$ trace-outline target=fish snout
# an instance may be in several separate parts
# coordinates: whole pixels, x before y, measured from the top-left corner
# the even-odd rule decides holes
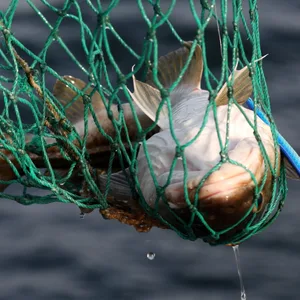
[[[204,175],[190,177],[187,184],[189,200],[197,209],[202,215],[205,221],[213,230],[218,232],[229,229],[228,231],[222,234],[222,239],[228,239],[238,232],[243,230],[255,213],[257,218],[261,217],[272,196],[273,178],[270,169],[265,167],[264,159],[259,149],[254,148],[249,153],[242,166],[228,162],[223,163],[219,169],[210,174],[201,187],[199,185]],[[183,182],[168,187],[166,191],[166,197],[173,207],[177,208],[179,213],[183,209],[186,218],[188,217],[186,199],[185,201]],[[193,225],[195,233],[199,237],[207,236],[209,233],[206,227],[196,218]],[[274,165],[274,150],[270,155],[272,165]],[[265,178],[265,173],[267,171],[266,180],[262,180]],[[196,204],[196,195],[198,199]],[[260,192],[259,196],[256,192]],[[257,201],[254,200],[258,197]]]
[[[225,163],[216,171],[211,174],[204,183],[200,191],[195,185],[189,192],[190,199],[194,199],[198,191],[198,202],[197,207],[203,216],[208,225],[215,231],[221,231],[233,227],[225,235],[230,235],[242,230],[248,222],[253,216],[253,214],[257,214],[257,217],[261,216],[267,203],[270,201],[272,194],[272,175],[270,170],[266,168],[267,174],[266,180],[264,182],[265,165],[263,156],[256,151],[251,154],[253,156],[248,161],[247,168],[230,163]],[[263,183],[263,187],[257,201],[255,201],[257,192]],[[252,175],[255,179],[254,182]]]

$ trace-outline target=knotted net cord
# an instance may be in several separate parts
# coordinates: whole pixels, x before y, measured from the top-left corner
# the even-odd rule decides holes
[[[162,106],[158,109],[157,116],[164,103],[170,107],[170,93],[179,84],[180,78],[168,89],[164,88],[158,78],[159,41],[157,36],[162,26],[168,27],[170,32],[181,46],[184,41],[170,20],[178,1],[172,0],[166,9],[162,9],[161,1],[147,1],[137,0],[136,4],[147,28],[142,47],[138,53],[118,32],[111,17],[121,1],[113,0],[104,7],[100,0],[94,1],[87,0],[86,4],[98,22],[95,28],[89,28],[83,17],[82,8],[82,1],[65,0],[63,6],[59,8],[44,0],[39,1],[56,15],[55,22],[50,23],[33,1],[27,0],[27,3],[49,30],[49,34],[40,53],[35,53],[15,37],[11,29],[19,1],[12,0],[7,10],[1,12],[0,26],[3,36],[0,51],[0,66],[1,70],[0,87],[3,109],[0,116],[0,162],[14,172],[15,176],[12,180],[1,180],[0,184],[20,183],[23,187],[22,195],[14,195],[2,192],[0,197],[14,200],[24,205],[49,203],[54,202],[74,203],[81,208],[105,210],[110,206],[108,202],[109,178],[114,169],[114,161],[118,160],[119,170],[129,166],[133,193],[138,195],[139,203],[144,212],[174,230],[183,238],[193,240],[197,238],[193,230],[193,224],[196,218],[206,226],[211,244],[224,244],[240,242],[261,231],[274,221],[282,207],[287,191],[284,167],[282,166],[278,177],[278,155],[276,155],[276,165],[272,167],[257,130],[257,108],[261,109],[268,118],[276,147],[278,147],[275,122],[272,117],[267,85],[262,68],[257,0],[248,0],[248,10],[244,10],[242,0],[234,0],[230,3],[225,0],[215,1],[186,1],[186,7],[190,12],[195,25],[189,58],[182,71],[182,75],[186,71],[197,45],[202,47],[204,68],[202,80],[210,94],[206,113],[212,110],[216,117],[217,107],[215,101],[216,95],[226,81],[228,89],[228,115],[230,119],[230,107],[238,105],[233,96],[232,80],[228,79],[236,64],[240,67],[248,66],[253,85],[254,115],[254,124],[249,123],[258,142],[265,162],[267,166],[261,187],[256,182],[255,195],[252,208],[258,205],[259,196],[267,177],[267,170],[271,171],[273,178],[272,197],[263,216],[257,221],[255,213],[242,230],[226,239],[219,239],[221,235],[233,229],[237,224],[218,232],[210,228],[197,208],[197,196],[192,202],[185,188],[186,201],[192,215],[188,222],[181,220],[181,229],[176,228],[161,216],[157,207],[153,208],[149,207],[142,194],[137,176],[137,154],[141,145],[146,149],[146,137],[156,128],[156,123],[143,130],[135,112],[132,100],[126,88],[134,74],[141,73],[141,78],[145,78],[148,69],[152,68],[153,80],[162,95]],[[88,79],[87,87],[82,90],[72,87],[78,95],[64,108],[46,84],[46,76],[52,76],[68,85],[70,84],[47,63],[47,54],[53,43],[58,43],[66,54]],[[88,134],[88,114],[91,114],[99,131],[105,138],[111,152],[106,160],[105,172],[109,175],[105,191],[101,191],[97,182],[97,173],[90,159],[90,154],[86,147]],[[79,25],[82,50],[85,54],[85,64],[80,61],[60,36],[60,29],[65,19],[70,19]],[[213,21],[215,25],[215,31],[219,30],[222,57],[219,76],[215,75],[209,67],[207,56],[208,43],[206,32]],[[208,120],[204,117],[203,123],[194,139],[184,145],[179,144],[171,125],[172,136],[177,146],[168,181],[164,187],[156,185],[158,198],[164,198],[164,192],[169,182],[178,159],[182,159],[182,163],[185,171],[185,186],[187,182],[187,166],[184,151],[201,133]],[[111,136],[104,131],[96,115],[90,100],[95,92],[108,101],[104,103],[109,118],[115,130],[115,135]],[[83,137],[79,136],[71,122],[66,117],[65,110],[73,105],[79,96],[83,96],[84,106],[83,117],[85,126]],[[121,70],[111,47],[111,37],[118,41],[119,47],[128,52],[135,61],[134,70]],[[68,171],[63,177],[57,176],[49,154],[49,146],[58,147],[60,155],[68,162]],[[134,141],[130,138],[122,107],[123,102],[130,102],[138,133]],[[205,175],[198,187],[198,192],[205,180],[225,162],[239,164],[228,158],[228,141],[223,144],[220,137],[220,162]],[[25,106],[31,113],[34,122],[28,123],[24,122],[21,111]],[[51,192],[44,196],[30,194],[28,186],[46,190]],[[47,177],[41,170],[40,165],[33,161],[34,155],[40,157],[40,162],[48,171]],[[79,172],[81,180],[79,187],[70,180],[74,174]],[[115,119],[110,107],[117,104],[119,109],[119,117]],[[149,156],[146,150],[151,175],[155,183],[155,177]],[[35,135],[30,143],[25,142],[28,133]],[[54,143],[50,146],[45,142],[45,138],[54,138]],[[107,66],[114,69],[114,83]],[[248,36],[245,43],[244,32]],[[91,93],[85,93],[91,87]],[[250,174],[255,183],[255,176]],[[229,134],[227,129],[226,142]],[[248,215],[238,222],[242,222]]]

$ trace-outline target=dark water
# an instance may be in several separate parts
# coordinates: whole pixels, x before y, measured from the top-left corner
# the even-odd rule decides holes
[[[0,299],[27,300],[43,299],[48,300],[106,299],[181,300],[208,300],[239,299],[239,284],[232,250],[227,247],[211,247],[200,241],[190,242],[182,240],[170,231],[154,230],[147,234],[139,234],[132,228],[113,221],[106,221],[96,212],[80,220],[78,210],[74,205],[58,204],[24,207],[8,200],[1,200],[0,223]],[[300,267],[300,226],[299,183],[289,181],[289,193],[284,210],[274,224],[264,232],[246,242],[240,247],[242,268],[248,300],[280,299],[298,299],[300,291],[300,279],[298,275]],[[299,56],[300,44],[300,5],[298,0],[281,1],[267,0],[260,2],[261,31],[262,51],[270,54],[264,63],[266,77],[268,81],[274,116],[280,131],[300,153],[299,131],[300,121],[299,115],[300,105],[299,91],[300,81],[300,60]],[[18,10],[14,20],[13,30],[16,36],[35,53],[40,51],[49,31],[25,1],[20,1]],[[138,50],[141,45],[146,24],[141,20],[135,1],[122,1],[118,8],[112,15],[114,25],[128,43]],[[189,12],[187,1],[178,1],[181,5],[171,19],[184,39],[192,38],[194,30],[194,22]],[[63,51],[56,45],[46,61],[59,73],[79,76],[80,70],[64,57]],[[71,22],[66,24],[60,33],[69,45],[73,45],[74,53],[84,65],[84,56],[78,40],[78,28]],[[161,51],[165,52],[179,47],[169,34],[161,34]],[[122,67],[127,69],[133,64],[128,55],[114,44],[113,53],[118,55]],[[57,18],[38,0],[34,1],[52,25]],[[95,20],[86,8],[83,14],[88,24],[94,26]],[[152,262],[145,257],[148,251],[156,252],[156,257]],[[61,8],[63,1],[56,0],[48,2]],[[10,1],[1,1],[0,9],[4,11]]]

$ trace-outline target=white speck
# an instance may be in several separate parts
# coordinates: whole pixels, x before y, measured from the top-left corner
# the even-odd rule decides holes
[[[155,253],[151,252],[148,252],[147,254],[147,258],[150,260],[154,260],[155,256]]]

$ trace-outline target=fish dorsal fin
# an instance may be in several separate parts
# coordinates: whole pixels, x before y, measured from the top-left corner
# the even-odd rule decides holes
[[[75,98],[78,94],[71,88],[61,81],[57,80],[53,88],[53,94],[60,102],[64,107]],[[71,106],[66,109],[66,116],[74,125],[78,122],[82,121],[83,117],[84,107],[83,98],[79,97]],[[74,77],[72,76],[66,75],[62,77],[75,87],[82,91],[86,87],[86,83],[80,79]],[[103,101],[99,93],[95,91],[92,97],[92,105],[95,111],[96,112],[105,108]],[[86,95],[90,95],[94,89],[90,86],[85,92]]]
[[[161,102],[161,96],[159,90],[158,90],[146,83],[141,82],[135,79],[135,75],[133,77],[134,92],[132,93],[127,89],[131,96],[134,101],[137,105],[151,120],[155,121],[158,108]],[[162,108],[160,112],[157,124],[161,129],[169,128],[168,115],[168,109],[165,103]]]
[[[295,167],[292,166],[292,165],[286,157],[283,158],[286,172],[286,177],[289,179],[296,180],[300,180],[300,177],[298,173],[296,172]]]
[[[247,66],[246,66],[240,70],[235,69],[232,75],[230,75],[229,80],[231,79],[234,74],[234,80],[232,85],[233,89],[233,96],[240,105],[243,105],[251,95],[252,93],[252,81],[249,75],[249,70]],[[215,100],[217,105],[217,106],[224,105],[228,104],[228,90],[227,83],[225,83],[219,92]]]
[[[185,42],[184,46],[159,58],[158,63],[158,78],[160,82],[166,89],[170,87],[178,78],[181,72],[187,61],[191,50],[192,42]],[[176,89],[182,86],[190,87],[191,89],[200,88],[200,86],[202,75],[203,69],[202,50],[198,44],[195,49],[194,53],[189,65],[180,82]],[[156,87],[156,86],[153,80],[153,76],[152,71],[148,71],[146,82],[151,86]]]

